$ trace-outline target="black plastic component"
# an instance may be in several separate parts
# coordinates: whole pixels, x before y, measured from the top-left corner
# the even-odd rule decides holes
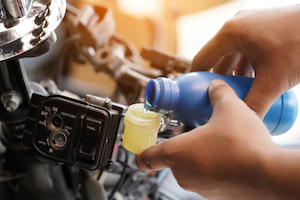
[[[96,153],[97,142],[99,137],[100,137],[101,131],[101,125],[103,120],[99,118],[100,119],[94,119],[90,117],[87,117],[85,121],[83,129],[83,133],[82,140],[80,145],[79,156],[86,160],[91,162],[92,161],[95,159]]]
[[[42,157],[45,163],[45,160],[54,161],[61,162],[77,166],[84,169],[93,170],[106,167],[110,162],[116,138],[118,131],[122,131],[123,125],[122,121],[125,107],[121,106],[113,105],[111,110],[85,102],[58,95],[50,96],[44,96],[37,94],[33,94],[30,106],[23,137],[23,143],[27,146],[35,148],[39,157]]]

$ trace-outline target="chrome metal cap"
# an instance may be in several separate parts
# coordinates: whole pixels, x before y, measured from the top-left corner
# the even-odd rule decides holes
[[[53,36],[53,32],[61,22],[65,14],[66,8],[66,4],[65,0],[52,0],[46,2],[42,0],[33,0],[32,3],[28,2],[25,0],[18,0],[24,4],[19,4],[25,6],[23,10],[18,8],[14,5],[10,4],[11,7],[14,7],[10,10],[8,7],[10,0],[1,0],[2,7],[0,7],[1,14],[0,19],[0,61],[6,60],[15,57],[24,53],[32,49],[48,38],[49,36]]]
[[[26,15],[29,11],[31,7],[33,0],[2,0],[1,2],[4,7],[5,7],[7,12],[13,17],[16,18],[20,18]]]

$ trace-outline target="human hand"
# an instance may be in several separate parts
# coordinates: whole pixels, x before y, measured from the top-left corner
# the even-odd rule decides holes
[[[192,64],[191,71],[206,70],[213,68],[213,72],[225,74],[232,74],[235,70],[235,75],[244,76],[252,76],[255,70],[255,79],[251,89],[244,100],[248,106],[258,114],[262,119],[275,100],[286,91],[300,82],[300,5],[293,5],[291,6],[265,9],[247,10],[238,12],[235,17],[227,21],[219,31],[198,53],[193,60]]]
[[[267,129],[261,120],[243,101],[238,98],[233,90],[227,84],[220,80],[213,80],[209,88],[209,95],[211,103],[213,107],[213,113],[208,123],[189,132],[180,135],[161,143],[148,148],[136,157],[137,166],[142,170],[160,170],[169,167],[172,171],[179,184],[185,189],[196,192],[206,198],[237,199],[261,199],[266,195],[271,195],[264,188],[271,184],[265,184],[265,172],[263,159],[266,151],[271,152],[279,147],[274,144]],[[273,190],[272,195],[277,194]]]

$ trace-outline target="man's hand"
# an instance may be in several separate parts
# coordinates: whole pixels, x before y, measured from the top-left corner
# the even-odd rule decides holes
[[[212,67],[214,72],[225,74],[233,74],[243,76],[252,76],[255,70],[255,81],[245,100],[248,106],[258,114],[262,119],[275,100],[286,91],[300,82],[300,4],[290,6],[266,9],[248,10],[238,12],[235,17],[227,21],[219,31],[198,53],[195,57],[192,63],[191,71],[208,70]]]
[[[206,198],[237,199],[261,199],[266,195],[270,195],[267,190],[262,191],[267,183],[265,173],[264,156],[266,151],[271,152],[279,147],[274,144],[267,129],[261,120],[243,101],[238,98],[233,90],[224,82],[220,80],[213,80],[209,88],[209,95],[211,103],[213,107],[213,113],[211,118],[207,124],[159,144],[153,146],[147,149],[136,157],[137,166],[142,170],[160,170],[169,167],[172,171],[179,184],[184,188],[198,193]]]
[[[147,149],[136,157],[136,163],[141,170],[159,170],[169,167],[180,185],[184,188],[198,193],[206,198],[221,199],[299,199],[300,193],[300,151],[281,147],[274,144],[267,129],[261,120],[275,100],[287,90],[300,82],[300,5],[294,5],[285,7],[266,9],[241,11],[234,17],[226,22],[220,30],[197,54],[192,63],[192,71],[213,69],[214,73],[233,74],[244,76],[251,76],[255,71],[255,80],[244,102],[238,98],[233,90],[226,84],[219,80],[212,81],[209,90],[209,96],[213,109],[213,113],[208,123],[202,126]]]

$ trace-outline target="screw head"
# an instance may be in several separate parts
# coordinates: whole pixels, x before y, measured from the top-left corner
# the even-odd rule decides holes
[[[12,90],[6,92],[1,95],[1,100],[5,108],[8,112],[12,112],[16,110],[22,102],[22,97],[20,93],[16,91]]]

